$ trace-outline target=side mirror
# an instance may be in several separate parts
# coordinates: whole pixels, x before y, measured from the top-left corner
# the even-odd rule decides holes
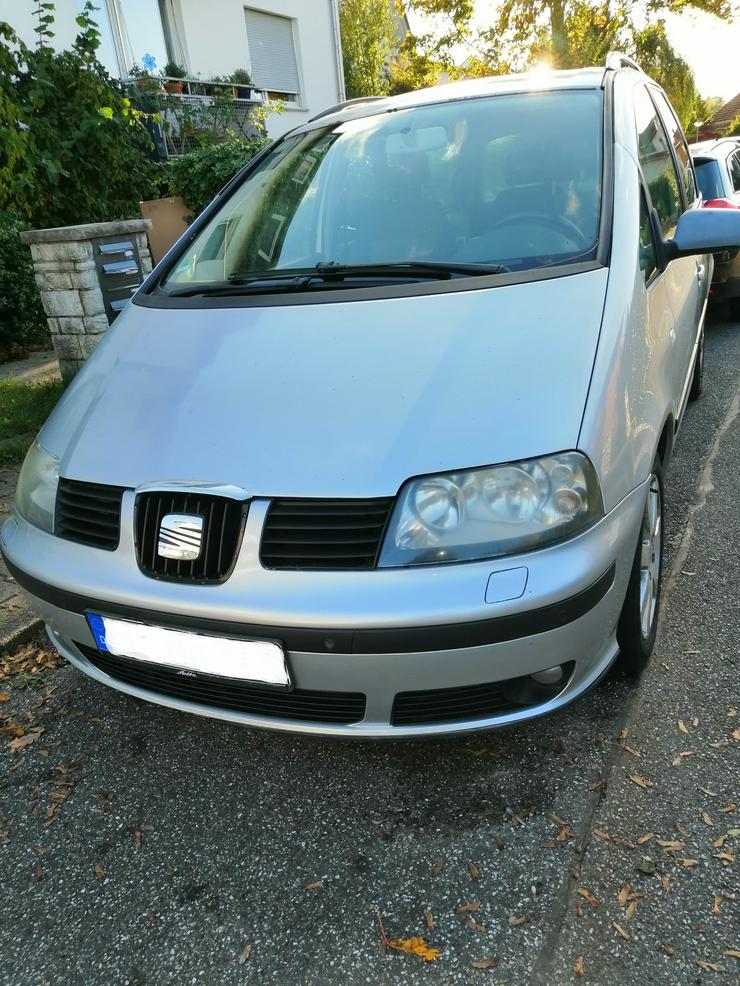
[[[662,241],[662,253],[665,264],[679,257],[713,253],[740,248],[740,209],[725,209],[699,208],[687,211],[680,216],[672,239]]]

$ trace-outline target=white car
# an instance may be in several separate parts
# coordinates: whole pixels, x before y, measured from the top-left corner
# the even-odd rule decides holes
[[[701,390],[704,315],[714,252],[740,242],[740,213],[702,208],[685,137],[662,91],[624,56],[612,55],[605,68],[478,80],[334,108],[277,141],[230,183],[153,272],[61,399],[22,466],[15,513],[2,530],[2,550],[10,570],[32,599],[58,649],[88,676],[142,699],[254,726],[356,737],[420,736],[483,729],[532,719],[568,704],[593,686],[617,659],[625,672],[637,673],[649,658],[656,632],[663,554],[663,480],[687,401]]]

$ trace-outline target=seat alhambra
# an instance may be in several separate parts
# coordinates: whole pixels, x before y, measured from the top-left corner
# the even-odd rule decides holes
[[[701,391],[704,315],[714,252],[740,243],[740,214],[703,208],[685,138],[664,93],[625,57],[614,54],[605,68],[468,81],[391,98],[355,101],[330,109],[272,144],[228,184],[147,279],[65,393],[28,453],[19,479],[15,512],[2,530],[2,552],[63,656],[92,678],[139,698],[252,726],[359,737],[396,737],[458,732],[520,722],[557,710],[589,690],[616,660],[625,673],[638,673],[648,660],[656,634],[663,555],[664,477],[687,401]]]

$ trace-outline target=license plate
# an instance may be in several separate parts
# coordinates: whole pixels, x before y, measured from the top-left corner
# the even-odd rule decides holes
[[[154,626],[92,614],[88,614],[87,618],[98,648],[114,655],[173,668],[185,672],[201,673],[235,679],[286,687],[290,686],[290,678],[282,645],[276,641],[230,639]]]

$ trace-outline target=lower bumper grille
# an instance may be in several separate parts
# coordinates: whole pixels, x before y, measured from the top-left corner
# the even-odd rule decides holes
[[[495,714],[522,707],[513,704],[504,696],[501,682],[486,684],[398,693],[395,698],[391,715],[391,724],[399,726],[440,724],[488,718]]]
[[[352,724],[364,719],[366,700],[365,694],[297,689],[290,691],[262,687],[220,677],[200,674],[195,678],[179,676],[174,669],[120,657],[100,651],[96,648],[76,643],[75,647],[97,668],[116,680],[169,697],[246,714],[288,720],[332,724]]]

